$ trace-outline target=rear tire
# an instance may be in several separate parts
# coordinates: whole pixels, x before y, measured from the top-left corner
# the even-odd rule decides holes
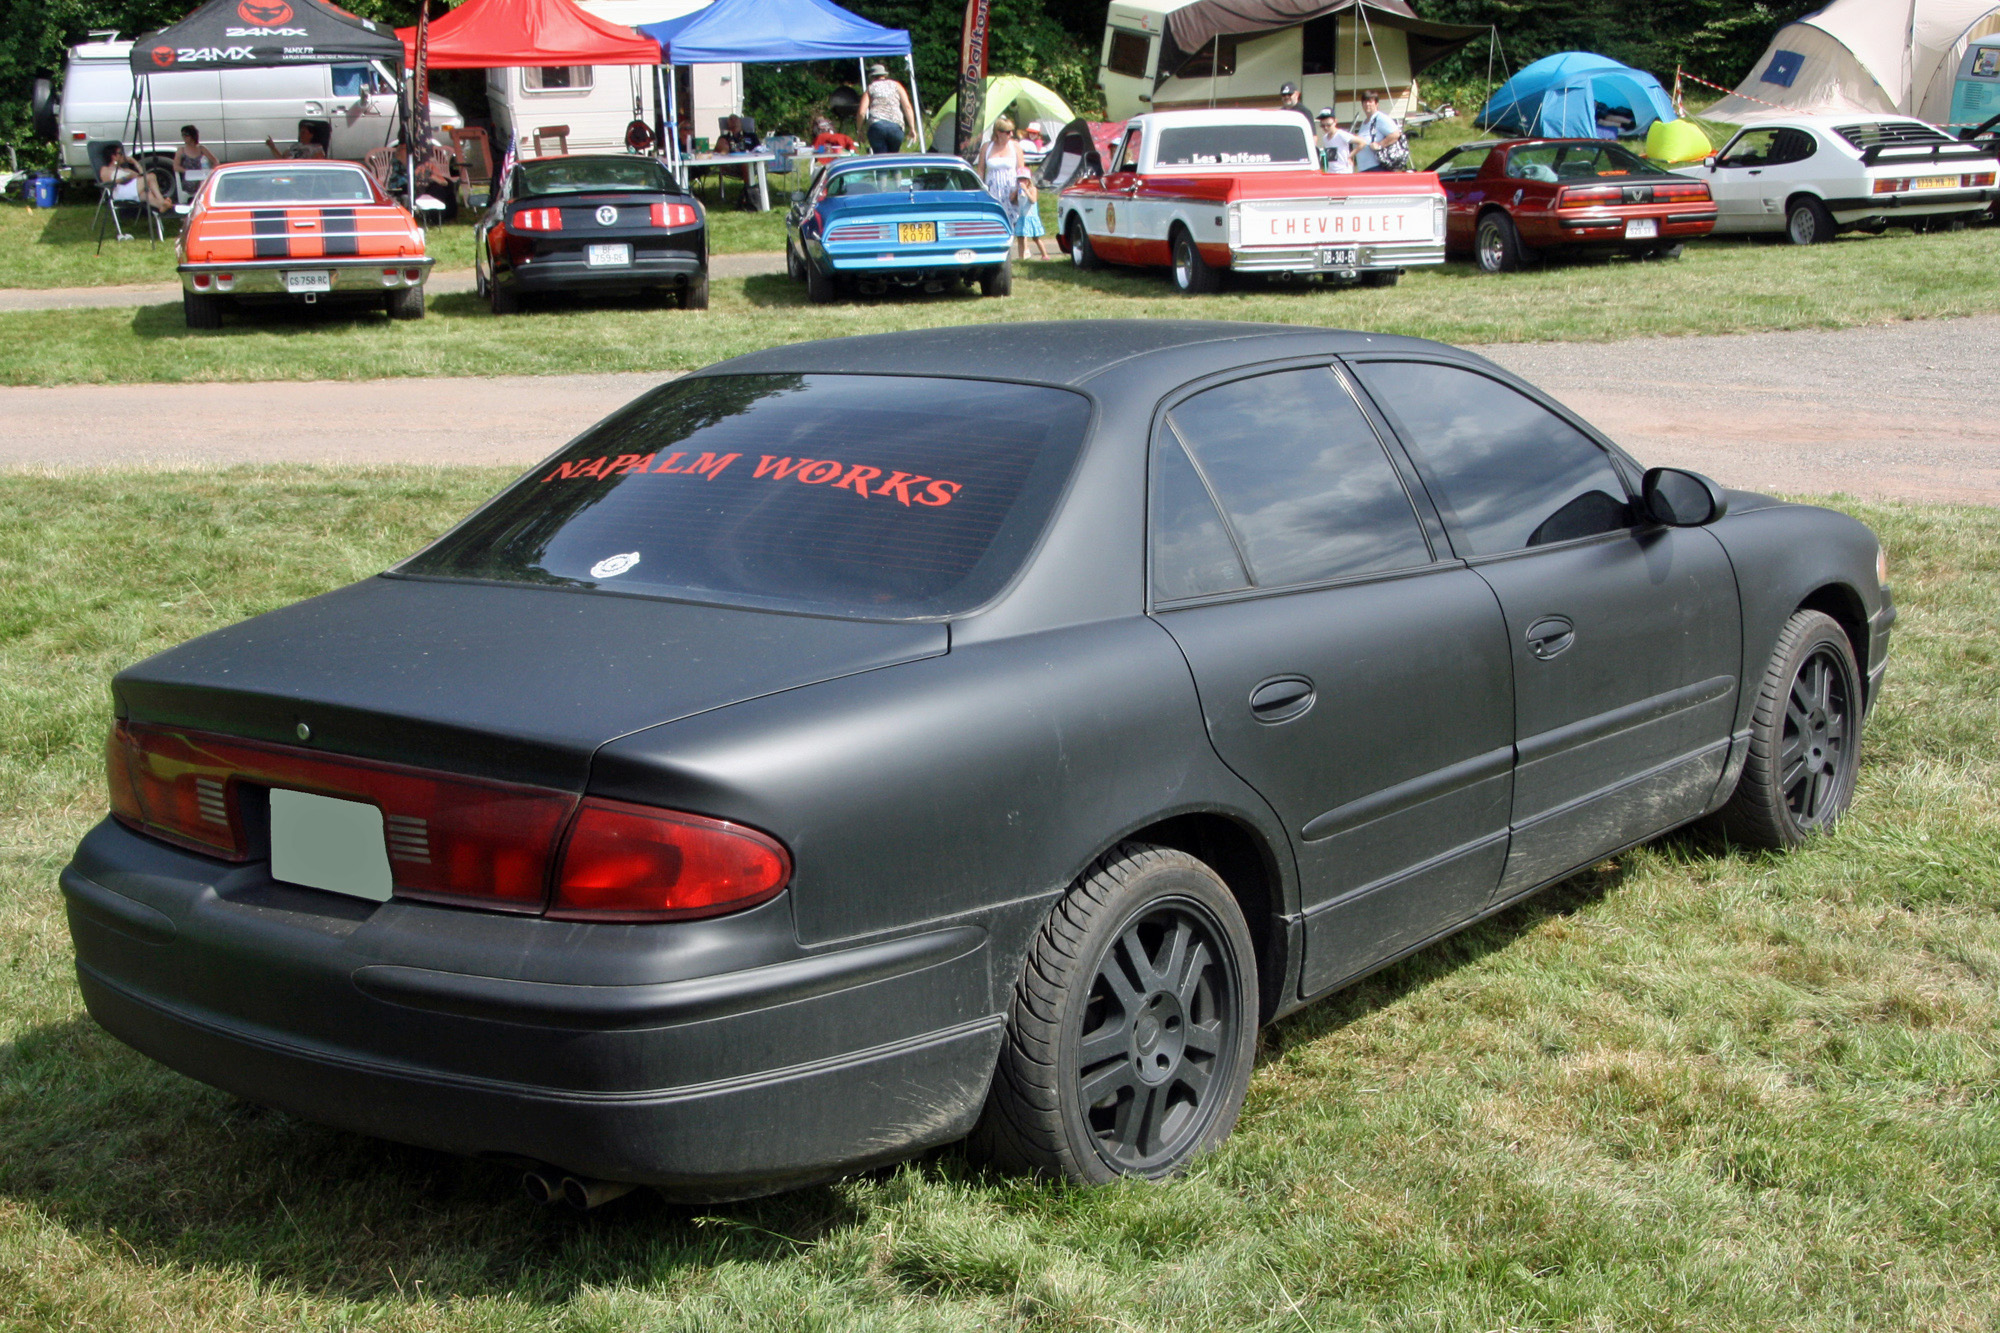
[[[1253,946],[1240,909],[1220,877],[1207,865],[1180,850],[1129,842],[1102,856],[1064,895],[1034,938],[1014,991],[998,1067],[972,1146],[1003,1169],[1040,1173],[1098,1185],[1126,1175],[1155,1180],[1180,1172],[1199,1154],[1221,1142],[1233,1128],[1250,1080],[1255,1042],[1258,988]]]
[[[1012,287],[1011,259],[980,275],[979,281],[982,297],[1005,297],[1011,295]]]
[[[1401,270],[1377,270],[1364,272],[1360,277],[1361,286],[1377,288],[1393,288],[1399,283]]]
[[[1791,244],[1803,246],[1824,243],[1834,239],[1836,227],[1832,216],[1821,201],[1811,196],[1800,196],[1787,207],[1786,235]]]
[[[838,294],[834,279],[808,260],[805,265],[805,274],[808,299],[812,304],[826,304],[834,301]]]
[[[497,273],[488,282],[490,309],[495,316],[503,316],[516,313],[519,308],[518,296],[514,289],[497,281]]]
[[[1177,288],[1183,295],[1203,295],[1217,293],[1223,284],[1221,271],[1209,265],[1202,256],[1199,248],[1185,228],[1176,227],[1170,238],[1170,254],[1173,278]]]
[[[1104,263],[1096,254],[1080,216],[1072,215],[1065,236],[1066,244],[1073,266],[1080,270],[1096,270],[1104,267]]]
[[[421,286],[403,288],[389,293],[385,298],[386,311],[392,320],[407,321],[423,319],[425,312],[424,290]]]
[[[1480,219],[1477,225],[1475,240],[1475,253],[1479,266],[1483,271],[1496,274],[1518,270],[1522,265],[1522,249],[1517,230],[1509,217],[1505,213],[1493,212]]]
[[[691,310],[707,310],[709,306],[709,274],[704,271],[691,278],[678,294],[678,302],[681,308]]]
[[[1803,609],[1792,614],[1781,633],[1759,687],[1751,719],[1749,751],[1735,791],[1718,815],[1722,829],[1737,842],[1773,849],[1790,849],[1831,828],[1851,802],[1859,761],[1864,697],[1860,671],[1845,631],[1829,615]]]
[[[204,294],[184,291],[183,298],[185,323],[189,329],[215,329],[221,326],[221,300],[213,294]]]
[[[1654,246],[1643,254],[1645,258],[1653,260],[1678,260],[1683,256],[1685,248],[1684,242],[1673,242]]]

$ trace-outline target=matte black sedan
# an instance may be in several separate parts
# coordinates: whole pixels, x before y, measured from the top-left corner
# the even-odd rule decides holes
[[[507,173],[490,207],[475,226],[475,282],[495,314],[513,313],[524,295],[628,294],[651,290],[672,292],[683,309],[708,308],[708,272],[704,210],[656,159],[632,154],[560,155],[522,162]]]
[[[1847,806],[1894,616],[1874,536],[1849,517],[1639,465],[1549,398],[1474,355],[1414,339],[1253,324],[1115,321],[942,330],[806,344],[747,355],[653,390],[577,438],[428,548],[385,574],[201,638],[120,673],[109,750],[112,809],[61,875],[85,1001],[107,1030],[176,1070],[304,1117],[392,1139],[527,1163],[531,1187],[588,1204],[633,1181],[706,1197],[746,1196],[971,1136],[998,1162],[1090,1181],[1168,1174],[1230,1132],[1250,1078],[1255,1028],[1619,850],[1718,812],[1739,839],[1785,848],[1829,826]]]

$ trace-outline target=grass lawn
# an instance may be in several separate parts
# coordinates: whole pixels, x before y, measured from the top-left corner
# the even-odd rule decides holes
[[[1124,270],[1081,273],[1064,262],[1018,266],[1013,297],[987,300],[972,292],[862,299],[821,308],[806,304],[803,287],[778,275],[714,280],[709,312],[683,312],[650,302],[545,307],[498,319],[472,293],[434,296],[423,322],[391,325],[383,316],[311,312],[229,315],[218,332],[188,331],[178,303],[129,309],[41,311],[0,315],[0,384],[35,384],[516,374],[691,369],[743,351],[808,339],[942,325],[1092,317],[1197,317],[1313,324],[1418,335],[1460,344],[1526,340],[1581,340],[1847,325],[2000,311],[2000,267],[1993,262],[1993,231],[1926,236],[1896,233],[1804,249],[1725,239],[1697,244],[1678,263],[1616,261],[1555,265],[1495,278],[1462,263],[1409,272],[1394,289],[1345,289],[1252,282],[1214,297],[1179,298],[1161,274]]]
[[[75,840],[100,814],[106,678],[156,648],[377,570],[440,530],[506,478],[499,471],[290,469],[0,476],[0,1118],[0,1329],[202,1330],[1123,1329],[1976,1330],[2000,1325],[2000,912],[2000,510],[1848,505],[1884,534],[1902,616],[1886,695],[1871,724],[1854,815],[1831,837],[1792,857],[1739,854],[1686,835],[1628,854],[1277,1026],[1267,1042],[1237,1135],[1184,1181],[1089,1191],[986,1177],[949,1150],[910,1167],[750,1204],[684,1209],[639,1194],[586,1218],[529,1206],[509,1170],[364,1140],[243,1104],[150,1064],[91,1025],[74,989],[54,878]]]

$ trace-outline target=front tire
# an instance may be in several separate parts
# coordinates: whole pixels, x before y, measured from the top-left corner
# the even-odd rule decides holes
[[[1503,213],[1493,212],[1479,220],[1475,238],[1475,252],[1479,266],[1483,271],[1495,274],[1518,270],[1522,266],[1523,254],[1517,230],[1509,217]]]
[[[1845,631],[1830,617],[1814,610],[1795,611],[1781,633],[1761,683],[1751,719],[1749,752],[1735,791],[1719,815],[1724,831],[1735,840],[1758,847],[1790,849],[1831,828],[1852,802],[1864,713],[1861,674]]]
[[[1258,989],[1253,947],[1240,909],[1219,876],[1206,864],[1176,849],[1129,842],[1102,856],[1064,896],[1036,936],[1014,992],[999,1065],[973,1142],[997,1166],[1097,1184],[1126,1175],[1156,1180],[1176,1173],[1228,1136],[1240,1111],[1253,1066]]]
[[[1080,216],[1072,215],[1065,235],[1066,245],[1074,267],[1080,270],[1095,270],[1104,267],[1103,261],[1096,255]]]
[[[1170,242],[1170,252],[1174,282],[1178,290],[1185,295],[1201,295],[1212,294],[1220,290],[1222,283],[1222,272],[1207,263],[1201,254],[1199,247],[1185,229],[1176,227]]]
[[[221,302],[215,295],[183,291],[185,326],[191,329],[219,329],[221,322]]]
[[[786,260],[788,277],[794,282],[805,280],[805,262],[789,238],[786,247]]]
[[[1005,297],[1011,295],[1012,287],[1011,259],[980,275],[978,279],[982,297]]]
[[[1830,213],[1819,199],[1803,195],[1791,203],[1787,212],[1786,234],[1791,244],[1803,246],[1829,242],[1835,237],[1835,222]]]

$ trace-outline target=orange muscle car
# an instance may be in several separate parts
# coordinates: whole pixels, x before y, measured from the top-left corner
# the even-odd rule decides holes
[[[225,299],[239,304],[270,303],[370,302],[382,304],[393,319],[416,319],[424,316],[423,285],[433,262],[425,253],[424,234],[410,213],[388,196],[369,173],[349,163],[316,161],[231,163],[215,170],[197,194],[178,245],[186,324],[191,328],[217,328]]]

